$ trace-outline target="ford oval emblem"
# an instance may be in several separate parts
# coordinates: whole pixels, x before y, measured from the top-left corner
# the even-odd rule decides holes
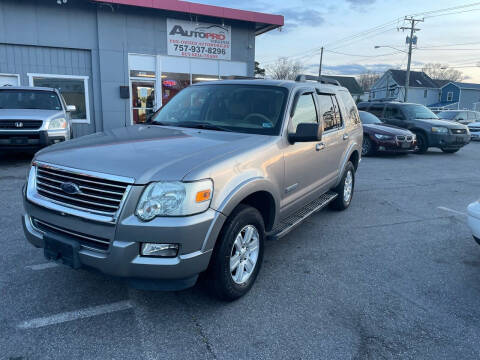
[[[70,182],[65,182],[60,185],[60,186],[63,191],[68,194],[76,194],[81,192],[81,191],[78,185],[74,183]]]

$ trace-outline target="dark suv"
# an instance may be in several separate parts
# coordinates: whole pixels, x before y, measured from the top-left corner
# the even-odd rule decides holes
[[[429,147],[436,147],[447,153],[455,153],[462,147],[470,142],[470,133],[467,126],[449,121],[441,120],[430,110],[423,105],[411,103],[387,102],[365,102],[357,104],[358,109],[372,113],[382,120],[383,122],[407,129],[416,134],[417,142],[416,153],[425,153]]]

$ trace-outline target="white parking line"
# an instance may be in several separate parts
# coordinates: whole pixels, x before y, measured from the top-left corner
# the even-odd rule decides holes
[[[42,270],[50,268],[56,267],[60,264],[53,262],[49,262],[45,263],[26,266],[26,269],[38,271],[36,270]]]
[[[33,329],[47,326],[66,322],[100,315],[124,310],[132,308],[132,304],[128,301],[121,301],[119,302],[87,308],[74,311],[57,314],[51,316],[43,317],[25,321],[16,326],[20,329]]]
[[[462,212],[452,209],[445,207],[440,206],[442,207],[437,207],[437,209],[452,213],[454,214],[463,216],[467,216],[467,214],[463,212]]]

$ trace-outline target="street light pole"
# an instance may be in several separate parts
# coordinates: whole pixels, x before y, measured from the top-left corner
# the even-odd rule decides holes
[[[410,22],[412,26],[408,27],[402,27],[399,29],[406,30],[410,30],[410,36],[408,42],[409,43],[408,58],[405,85],[404,102],[408,102],[408,93],[410,82],[410,75],[411,61],[413,45],[413,37],[415,32],[421,30],[415,28],[415,23],[418,22],[422,22],[425,20],[421,19],[415,19],[412,17],[405,17],[405,20]]]
[[[319,77],[321,77],[322,68],[323,56],[323,51],[324,49],[322,45],[321,50],[320,56],[319,71]]]

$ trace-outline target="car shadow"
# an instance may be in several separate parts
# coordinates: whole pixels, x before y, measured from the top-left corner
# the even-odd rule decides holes
[[[35,153],[31,152],[0,152],[0,166],[5,166],[12,165],[16,166],[18,165],[22,166],[28,164],[32,159]]]

